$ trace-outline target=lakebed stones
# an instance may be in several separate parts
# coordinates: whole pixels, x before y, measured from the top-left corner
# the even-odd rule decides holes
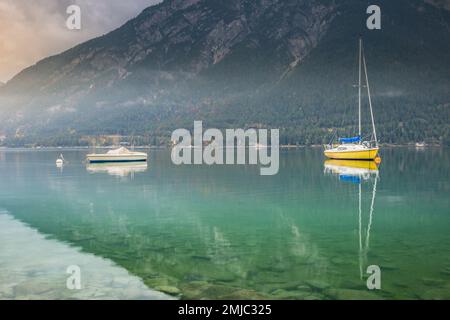
[[[214,277],[214,280],[218,282],[232,282],[236,280],[236,276],[234,274],[228,273],[221,273]]]
[[[374,293],[367,290],[366,291],[362,290],[346,289],[329,289],[325,291],[326,295],[330,297],[331,299],[344,300],[382,300],[382,298]]]
[[[163,286],[159,286],[155,287],[155,290],[168,294],[173,295],[177,295],[181,293],[180,289],[177,288],[177,287],[165,285],[161,285]]]
[[[201,281],[205,280],[205,276],[200,274],[191,273],[187,273],[182,280],[192,282],[197,281]]]
[[[435,287],[439,287],[444,286],[446,282],[445,281],[441,279],[429,278],[423,278],[422,281],[426,286]]]
[[[450,276],[450,266],[447,266],[443,268],[440,273],[443,275],[448,276]]]
[[[230,295],[239,289],[235,287],[218,284],[214,284],[209,282],[203,281],[192,281],[187,283],[180,286],[182,293],[182,298],[185,299],[225,299],[222,297]]]
[[[388,264],[386,263],[381,265],[380,264],[380,269],[383,271],[399,271],[400,269],[400,268],[392,264]]]
[[[207,287],[205,291],[203,292],[204,296],[213,299],[225,299],[227,298],[222,298],[231,295],[232,293],[238,289],[238,288],[222,285],[215,284],[211,284],[211,285]]]
[[[289,290],[277,289],[270,293],[271,297],[271,298],[278,299],[286,300],[291,299],[295,299],[302,300],[312,296],[312,293],[308,290],[305,291],[301,290]]]
[[[341,281],[339,286],[342,288],[358,290],[367,290],[367,287],[366,280],[358,281],[347,279],[349,280],[345,280]]]
[[[305,283],[310,287],[315,290],[321,291],[327,289],[331,287],[331,285],[326,282],[325,282],[321,280],[307,280]]]
[[[157,277],[159,278],[153,278],[145,279],[145,284],[152,288],[159,286],[162,286],[169,285],[169,282],[167,278],[161,278]]]
[[[24,281],[18,284],[13,288],[15,297],[16,296],[41,295],[42,295],[55,289],[54,283],[60,283],[58,282],[52,282],[48,280],[30,279],[31,280]],[[63,280],[61,283],[66,284]]]
[[[219,299],[232,300],[265,300],[270,299],[270,297],[252,290],[244,289],[239,289],[235,291],[234,291],[229,294],[225,295],[219,297]]]
[[[182,291],[182,295],[184,299],[200,299],[202,296],[204,292],[210,285],[208,282],[204,281],[191,281],[189,282],[181,285],[180,287]]]
[[[422,295],[421,293],[420,297],[421,299],[428,300],[449,300],[450,298],[450,288],[436,288],[425,291]]]
[[[0,300],[3,300],[10,299],[14,298],[14,287],[9,285],[0,285]]]
[[[339,266],[349,264],[349,261],[339,256],[335,257],[332,257],[330,260],[330,262],[334,265]]]
[[[323,300],[326,298],[324,297],[323,296],[316,293],[314,294],[308,295],[302,300]]]
[[[270,295],[258,292],[258,291],[250,289],[244,289],[236,287],[212,283],[204,281],[192,281],[182,285],[180,287],[182,294],[182,299],[219,299],[242,300],[255,300],[275,298]]]

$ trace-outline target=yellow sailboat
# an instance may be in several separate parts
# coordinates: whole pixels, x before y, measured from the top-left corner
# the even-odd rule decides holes
[[[350,138],[339,138],[339,144],[333,144],[325,145],[324,155],[329,158],[334,159],[363,160],[372,160],[377,159],[379,150],[372,107],[367,71],[366,62],[363,50],[361,37],[359,40],[359,69],[358,100],[358,135]],[[361,110],[362,66],[364,67],[365,81],[365,87],[367,88],[367,92],[371,118],[372,126],[372,133],[370,141],[363,141],[361,134]]]

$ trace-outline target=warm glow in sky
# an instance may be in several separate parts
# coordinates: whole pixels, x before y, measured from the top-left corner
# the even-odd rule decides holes
[[[35,0],[0,0],[0,81],[5,82],[23,69],[50,55],[54,55],[88,39],[104,34],[118,27],[141,12],[145,8],[161,0]],[[72,4],[80,5],[82,26],[82,30],[70,30],[66,28],[66,8]]]

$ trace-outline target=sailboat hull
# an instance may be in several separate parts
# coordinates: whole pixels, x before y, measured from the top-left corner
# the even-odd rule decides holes
[[[347,151],[331,150],[325,150],[324,152],[325,156],[331,159],[336,159],[357,160],[373,160],[377,157],[378,153],[378,148],[370,148],[372,149],[360,150]]]

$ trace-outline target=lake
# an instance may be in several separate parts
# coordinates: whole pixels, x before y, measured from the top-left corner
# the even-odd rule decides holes
[[[443,148],[402,148],[382,148],[382,162],[378,171],[374,170],[355,179],[338,164],[325,165],[321,148],[280,149],[280,169],[276,176],[259,176],[259,165],[172,165],[169,150],[149,149],[149,164],[89,165],[82,163],[88,150],[53,149],[48,150],[0,149],[0,299],[165,299],[170,298],[193,299],[444,299],[450,299],[450,150]],[[80,266],[82,287],[79,291],[66,288],[67,266]],[[380,266],[381,274],[381,290],[367,290],[367,268],[372,265]],[[60,152],[68,162],[63,168],[56,168],[55,161]]]

